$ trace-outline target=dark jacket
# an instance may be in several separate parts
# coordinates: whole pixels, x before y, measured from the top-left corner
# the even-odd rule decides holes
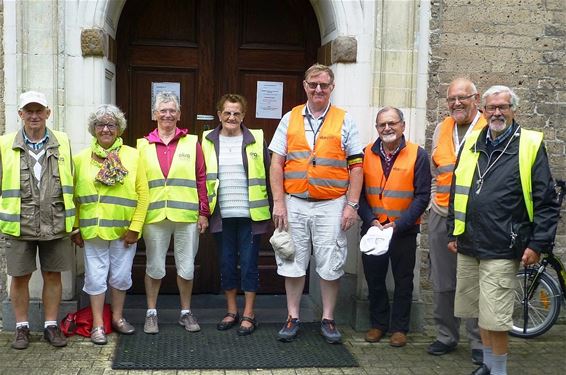
[[[532,170],[532,192],[534,207],[534,223],[530,224],[523,196],[519,170],[519,146],[520,128],[513,122],[513,134],[495,147],[488,147],[486,140],[488,127],[483,129],[474,146],[479,153],[478,164],[481,173],[485,173],[489,161],[494,164],[484,177],[484,182],[478,195],[477,191],[478,171],[476,167],[469,195],[466,216],[465,232],[457,237],[458,253],[483,259],[520,259],[526,247],[538,252],[548,249],[554,238],[560,208],[555,200],[556,195],[544,143],[539,149]],[[454,228],[454,195],[455,179],[453,179],[447,224],[450,240],[457,239],[452,235]],[[517,233],[521,231],[519,239],[512,240],[512,232]],[[509,147],[503,151],[510,139]],[[456,168],[460,159],[459,155]]]
[[[420,225],[415,223],[425,210],[430,200],[431,184],[430,164],[428,154],[423,148],[419,147],[415,163],[413,184],[414,188],[414,198],[407,210],[395,221],[395,230],[393,236],[395,237],[407,234],[414,234],[420,232]],[[365,183],[361,190],[358,214],[362,220],[362,226],[361,235],[363,236],[371,226],[373,222],[376,218],[371,209],[365,195]],[[382,163],[383,170],[385,170],[384,159],[380,152],[380,145],[381,141],[379,137],[371,147],[371,152],[379,156]],[[400,148],[401,150],[407,145],[403,136]],[[398,153],[393,157],[396,159]]]
[[[242,158],[245,171],[247,177],[248,171],[248,166],[247,157],[245,149],[247,145],[255,142],[255,138],[248,128],[241,124],[243,134],[242,149]],[[209,231],[212,233],[222,232],[222,219],[218,203],[209,220]],[[269,175],[270,157],[266,142],[264,139],[263,150],[264,167],[266,172],[266,181],[268,194],[268,198],[270,203],[270,210],[272,210],[272,203],[271,192],[269,182]],[[207,134],[206,139],[210,140],[214,145],[217,160],[219,160],[219,138],[221,127],[220,125]],[[270,220],[256,222],[252,221],[252,234],[260,234],[268,232]]]

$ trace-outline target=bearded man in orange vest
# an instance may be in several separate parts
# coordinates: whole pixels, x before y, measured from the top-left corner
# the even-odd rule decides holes
[[[276,254],[279,275],[284,276],[287,300],[288,318],[277,338],[282,341],[291,341],[296,337],[300,326],[299,319],[300,302],[305,283],[305,277],[312,249],[316,271],[319,276],[323,308],[320,332],[328,343],[341,343],[341,337],[334,320],[334,310],[337,300],[340,278],[344,273],[343,269],[347,254],[346,232],[357,220],[358,201],[362,183],[362,150],[357,127],[349,115],[345,111],[330,104],[330,95],[334,88],[334,74],[329,67],[316,63],[306,71],[303,86],[308,99],[306,105],[297,106],[283,116],[269,147],[273,153],[270,169],[270,180],[274,203],[273,216],[275,226],[280,229],[290,228],[290,233],[295,249],[294,259],[283,259]]]
[[[433,137],[431,159],[432,186],[431,205],[428,221],[429,243],[429,253],[434,303],[433,315],[437,329],[437,338],[427,349],[428,354],[441,355],[454,351],[459,341],[460,319],[454,316],[454,303],[456,284],[456,255],[448,251],[448,235],[446,227],[446,219],[448,212],[449,196],[455,162],[458,152],[472,130],[484,128],[487,122],[478,109],[480,96],[475,86],[470,80],[463,78],[458,78],[450,83],[447,92],[447,103],[450,115],[437,125]],[[483,364],[483,354],[477,319],[466,319],[466,328],[472,351],[472,363],[479,365]]]
[[[378,112],[376,120],[378,139],[366,147],[364,154],[363,168],[364,182],[360,199],[359,214],[363,221],[362,236],[373,226],[385,232],[393,230],[387,252],[375,254],[362,253],[362,260],[369,293],[370,327],[364,339],[369,342],[379,342],[386,332],[391,332],[390,345],[396,347],[406,346],[409,328],[416,254],[416,239],[420,229],[420,218],[430,201],[430,183],[431,179],[428,155],[424,149],[413,143],[406,141],[404,137],[405,123],[402,111],[393,107],[385,107]],[[395,285],[393,303],[391,309],[386,286],[386,277],[390,262]]]

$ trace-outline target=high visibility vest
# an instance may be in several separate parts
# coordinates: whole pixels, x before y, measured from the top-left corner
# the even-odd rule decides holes
[[[364,181],[366,198],[376,218],[380,223],[384,223],[388,220],[391,222],[397,219],[407,210],[414,198],[414,168],[416,161],[418,150],[418,145],[406,141],[406,146],[400,150],[394,162],[388,178],[386,179],[383,171],[380,157],[371,150],[373,144],[369,144],[365,149],[363,165]],[[416,223],[420,224],[420,216]]]
[[[20,185],[20,155],[21,149],[17,148],[12,148],[17,132],[0,136],[0,151],[2,155],[2,193],[0,197],[0,231],[5,234],[17,237],[20,233],[21,196]],[[72,161],[69,140],[66,133],[52,130],[49,130],[55,137],[59,144],[58,168],[65,210],[65,229],[68,233],[72,231],[76,212],[73,200],[73,186]]]
[[[123,182],[110,186],[94,181],[100,168],[92,164],[91,149],[86,149],[74,157],[75,169],[75,199],[79,208],[79,225],[82,237],[86,240],[97,237],[109,241],[121,238],[127,232],[137,205],[138,196],[136,190],[136,180],[139,154],[137,149],[124,145],[120,148],[119,156],[122,163],[128,172]]]
[[[448,117],[440,124],[440,131],[437,146],[432,154],[432,159],[436,167],[437,176],[436,179],[436,191],[434,199],[439,206],[448,207],[449,203],[450,190],[453,176],[453,172],[457,156],[455,151],[454,138],[454,127],[457,125],[452,117]],[[486,126],[487,122],[483,115],[480,117],[474,126],[473,130],[480,130]],[[477,136],[480,132],[471,132],[468,137]]]
[[[137,140],[137,147],[145,164],[146,173],[149,187],[149,205],[146,217],[145,224],[149,224],[162,221],[166,218],[174,222],[197,222],[199,214],[199,200],[196,182],[196,145],[199,137],[188,134],[179,139],[167,179],[164,176],[161,170],[154,143],[150,143],[144,138]]]
[[[266,174],[263,155],[263,131],[259,129],[249,129],[255,139],[255,142],[248,144],[245,149],[248,165],[248,186],[249,208],[250,216],[253,221],[261,221],[270,219],[271,217],[266,184]],[[210,210],[211,214],[213,213],[217,202],[217,193],[219,185],[218,172],[218,162],[213,142],[205,138],[212,130],[204,132],[202,138],[202,147],[207,169],[207,190]]]
[[[292,109],[288,128],[287,137],[288,150],[284,167],[284,186],[286,193],[304,198],[327,199],[335,199],[345,194],[349,185],[349,175],[346,154],[342,147],[341,134],[345,112],[331,105],[326,115],[318,136],[315,142],[314,151],[310,148],[305,135],[303,111],[305,105],[301,105]]]
[[[475,144],[480,134],[476,134],[475,137],[470,137],[466,142],[462,151],[455,173],[454,216],[455,224],[453,234],[456,236],[462,234],[465,230],[467,203],[474,174],[476,170],[477,161],[479,157],[479,152],[475,150]],[[534,211],[532,195],[532,187],[531,170],[542,142],[543,138],[543,133],[524,129],[521,129],[519,143],[519,170],[522,190],[526,208],[530,222],[534,221]]]

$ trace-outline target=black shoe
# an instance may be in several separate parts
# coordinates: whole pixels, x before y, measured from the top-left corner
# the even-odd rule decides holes
[[[436,355],[438,356],[446,354],[451,352],[455,350],[456,346],[456,344],[452,345],[447,345],[437,340],[436,340],[427,348],[427,352],[432,355]]]
[[[490,375],[490,371],[488,367],[484,364],[483,364],[470,374],[472,375]]]
[[[483,350],[481,349],[472,349],[471,353],[472,363],[476,365],[482,365],[483,363]]]
[[[25,326],[20,327],[16,328],[15,336],[13,341],[11,345],[14,349],[20,350],[28,348],[30,340],[30,332],[29,327]]]
[[[223,331],[227,330],[231,328],[235,325],[240,322],[240,318],[238,313],[235,314],[233,313],[228,312],[224,317],[223,319],[228,318],[232,318],[232,320],[228,321],[223,321],[225,320],[220,321],[217,325],[217,330]]]
[[[67,340],[65,336],[63,335],[58,326],[54,325],[50,325],[44,329],[44,336],[45,340],[49,342],[52,346],[57,347],[63,347],[67,345]]]

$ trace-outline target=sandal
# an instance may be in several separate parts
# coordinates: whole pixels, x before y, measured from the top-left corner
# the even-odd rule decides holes
[[[241,322],[242,321],[246,321],[251,323],[252,325],[249,327],[245,327],[241,325],[237,331],[238,336],[243,336],[250,335],[254,332],[258,325],[257,321],[256,321],[255,317],[253,318],[245,316],[242,316]]]
[[[239,314],[240,313],[236,313],[236,314],[228,312],[224,317],[222,321],[220,321],[217,325],[217,330],[223,331],[227,330],[231,328],[238,323],[240,319]],[[224,321],[224,319],[229,317],[234,319],[230,321]]]

